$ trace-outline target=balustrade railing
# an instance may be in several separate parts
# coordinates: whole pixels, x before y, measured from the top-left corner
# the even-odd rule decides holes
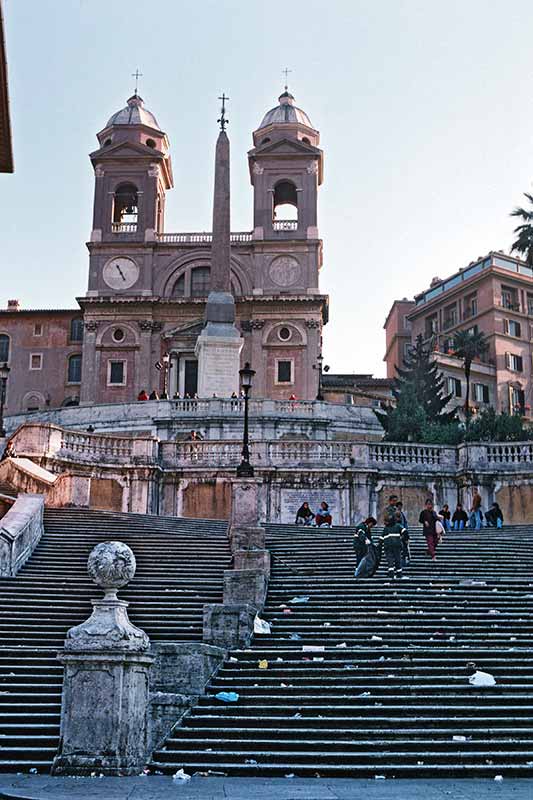
[[[212,241],[212,232],[192,232],[190,233],[157,233],[157,240],[162,243],[191,244],[199,243],[200,244],[210,244]],[[252,241],[252,232],[234,232],[230,234],[230,243],[246,243]]]
[[[298,228],[298,222],[291,220],[279,220],[277,221],[273,221],[272,225],[274,231],[296,231]]]
[[[137,223],[112,223],[112,233],[133,233],[137,232]]]
[[[112,458],[125,459],[133,459],[133,445],[134,441],[133,438],[108,435],[102,435],[62,430],[61,449],[64,453],[72,453],[103,457],[108,456]]]
[[[485,445],[486,451],[486,456],[488,464],[506,464],[533,463],[533,443],[502,443],[500,444],[489,444]]]
[[[440,465],[442,458],[442,452],[441,448],[428,445],[406,444],[380,444],[369,444],[369,450],[370,462],[378,463],[407,464]]]

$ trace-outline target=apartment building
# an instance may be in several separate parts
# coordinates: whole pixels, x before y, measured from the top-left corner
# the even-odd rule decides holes
[[[482,331],[488,339],[489,349],[485,357],[475,360],[472,368],[471,387],[471,403],[476,410],[492,406],[499,412],[505,412],[531,418],[533,351],[533,269],[524,262],[499,252],[492,252],[443,280],[435,278],[427,290],[416,295],[410,311],[406,315],[411,326],[410,335],[413,342],[420,333],[432,345],[437,362],[447,381],[448,391],[454,396],[452,401],[458,408],[465,405],[465,382],[461,359],[455,356],[453,350],[453,336],[460,330]],[[387,347],[386,359],[388,375],[392,375],[402,355],[398,346],[394,347],[389,343],[405,339],[405,321],[402,314],[393,309],[406,301],[395,301],[385,323]]]

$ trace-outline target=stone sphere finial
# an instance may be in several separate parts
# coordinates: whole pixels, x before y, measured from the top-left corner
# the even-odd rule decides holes
[[[97,585],[106,591],[106,595],[115,594],[117,589],[126,585],[134,576],[136,568],[136,561],[133,551],[125,543],[118,541],[109,541],[98,544],[91,552],[88,559],[88,574]]]

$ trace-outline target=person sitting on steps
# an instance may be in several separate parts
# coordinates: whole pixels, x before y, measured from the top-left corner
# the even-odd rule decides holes
[[[295,524],[311,525],[312,522],[315,516],[309,507],[308,502],[303,502],[296,514]]]
[[[315,515],[315,523],[317,527],[323,527],[330,528],[332,524],[332,517],[329,511],[329,507],[327,502],[322,501],[318,510]]]

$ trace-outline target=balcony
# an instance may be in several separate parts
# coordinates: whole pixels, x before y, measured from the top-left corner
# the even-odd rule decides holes
[[[112,223],[112,232],[121,234],[122,233],[137,233],[137,223]]]
[[[506,296],[502,296],[500,302],[500,306],[505,309],[511,311],[520,312],[520,303],[516,299],[510,298]]]
[[[443,331],[448,330],[453,327],[457,325],[458,320],[457,319],[455,315],[444,320],[443,325]]]
[[[193,232],[191,233],[160,233],[156,234],[157,241],[164,244],[211,244],[212,240],[212,232]],[[253,237],[251,232],[235,232],[230,234],[230,240],[232,244],[245,243],[251,242]]]
[[[289,231],[296,231],[298,228],[298,222],[295,220],[282,220],[278,221],[274,220],[272,224],[274,231],[284,232]]]

